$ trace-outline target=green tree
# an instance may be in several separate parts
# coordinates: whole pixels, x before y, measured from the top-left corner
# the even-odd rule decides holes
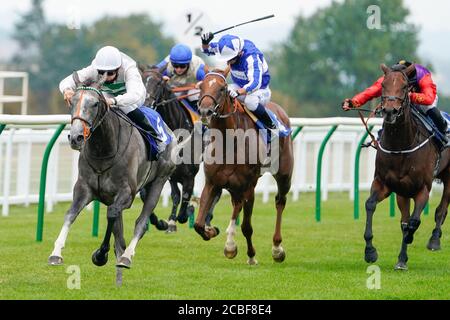
[[[296,113],[305,116],[332,116],[341,113],[339,106],[341,101],[372,84],[381,74],[379,67],[380,63],[392,64],[402,58],[417,61],[418,33],[418,27],[406,22],[409,12],[401,0],[346,0],[342,3],[334,2],[328,7],[320,10],[308,18],[299,15],[287,40],[275,54],[273,87],[294,98],[302,108]],[[381,29],[369,29],[368,24],[375,15],[368,8],[372,5],[376,5],[380,9]]]
[[[170,37],[165,37],[161,31],[162,26],[154,21],[148,15],[131,15],[127,17],[104,17],[90,25],[75,29],[71,29],[62,24],[48,23],[45,18],[42,6],[43,0],[33,0],[33,5],[30,11],[21,16],[16,26],[14,37],[19,42],[20,50],[13,58],[13,62],[19,65],[30,74],[30,106],[34,107],[30,113],[37,113],[41,114],[66,112],[64,104],[56,99],[59,82],[74,70],[82,68],[90,64],[97,50],[104,45],[114,45],[140,63],[157,63],[166,56],[174,42]]]

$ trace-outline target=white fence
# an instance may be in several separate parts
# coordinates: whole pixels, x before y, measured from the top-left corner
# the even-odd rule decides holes
[[[20,114],[25,115],[27,112],[28,88],[28,73],[24,72],[0,71],[0,114],[3,114],[4,103],[20,103],[21,105]],[[14,79],[12,78],[21,79],[22,83],[21,91],[21,95],[5,95],[5,81],[8,79]]]
[[[298,201],[300,192],[315,191],[318,149],[331,125],[340,125],[326,146],[323,160],[322,173],[322,200],[327,200],[328,191],[348,191],[350,200],[353,196],[354,161],[357,144],[365,132],[358,118],[336,118],[314,119],[296,118],[291,120],[293,126],[305,126],[294,141],[295,165],[291,191],[294,199]],[[54,124],[69,123],[69,115],[53,116],[20,116],[0,115],[0,124],[9,124],[0,136],[0,201],[3,215],[8,215],[10,205],[15,204],[27,205],[38,202],[40,172],[45,148],[57,128]],[[52,211],[55,203],[72,200],[72,188],[76,181],[78,153],[69,147],[67,138],[68,130],[64,130],[55,144],[50,156],[47,175],[46,202],[46,211]],[[366,191],[369,187],[373,176],[375,151],[370,147],[361,153],[360,180],[360,189]],[[262,194],[264,201],[268,201],[271,195],[277,191],[274,179],[266,173],[259,181],[255,192]],[[194,195],[199,196],[205,182],[202,168],[195,181]],[[169,205],[170,188],[167,183],[162,194],[163,205]],[[373,119],[372,124],[380,125],[379,119]]]

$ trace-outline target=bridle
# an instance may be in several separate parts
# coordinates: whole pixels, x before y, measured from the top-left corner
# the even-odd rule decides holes
[[[406,84],[403,88],[404,93],[403,96],[394,96],[382,95],[381,98],[381,111],[386,113],[384,105],[386,101],[397,101],[397,99],[400,103],[401,104],[397,107],[393,108],[398,112],[395,116],[396,118],[402,115],[404,111],[404,108],[410,104],[409,91],[409,84],[408,77],[404,71],[402,70],[393,70],[390,72],[397,72],[401,73],[403,77],[406,82]]]
[[[209,109],[211,116],[215,118],[227,118],[231,116],[236,112],[237,108],[237,104],[234,104],[234,110],[225,114],[220,113],[221,104],[217,101],[221,98],[223,103],[224,101],[228,95],[228,89],[227,91],[228,85],[225,77],[223,74],[215,72],[210,72],[205,75],[203,82],[205,82],[208,76],[217,76],[221,77],[224,81],[225,83],[225,87],[224,85],[223,90],[219,96],[220,97],[215,97],[209,94],[204,94],[199,98],[198,103],[198,108],[200,111],[200,106],[203,99],[207,97],[211,99],[214,103],[214,107],[210,108]]]
[[[95,117],[92,123],[88,120],[80,116],[81,100],[81,96],[77,104],[77,109],[75,112],[75,116],[72,116],[71,121],[72,125],[74,120],[79,120],[83,122],[83,126],[84,128],[83,133],[84,141],[86,141],[91,137],[93,132],[99,127],[105,118],[109,110],[105,99],[103,95],[97,88],[86,86],[80,86],[75,89],[75,91],[92,91],[96,93],[99,97],[98,105],[98,109]]]
[[[156,89],[153,94],[149,94],[147,90],[147,98],[151,98],[153,100],[152,101],[149,107],[153,109],[155,109],[159,106],[158,102],[161,98],[161,97],[163,90],[163,83],[164,81],[162,77],[161,77],[156,85]],[[149,83],[150,79],[152,79],[152,75],[150,74],[160,75],[161,75],[158,71],[152,70],[148,70],[144,71],[147,72],[151,73],[146,77],[145,82],[145,88],[147,88]]]

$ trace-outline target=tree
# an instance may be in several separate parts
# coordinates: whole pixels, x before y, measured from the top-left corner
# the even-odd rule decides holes
[[[274,55],[273,87],[292,97],[301,105],[314,105],[315,107],[301,109],[300,114],[304,116],[332,116],[340,113],[339,104],[344,98],[349,97],[373,83],[381,74],[379,63],[393,64],[401,58],[417,61],[418,27],[406,22],[409,11],[403,5],[402,0],[346,0],[342,3],[334,2],[328,7],[319,10],[309,18],[299,16],[287,40]],[[377,17],[377,7],[380,11],[380,29],[372,28]]]
[[[164,36],[161,31],[162,26],[154,22],[148,15],[133,15],[126,17],[104,17],[89,26],[83,26],[78,29],[71,29],[62,24],[48,23],[45,18],[42,6],[43,0],[33,0],[33,5],[30,11],[24,14],[16,25],[14,37],[19,43],[20,50],[13,58],[13,62],[19,65],[30,74],[30,106],[34,107],[32,112],[41,114],[66,112],[62,103],[56,99],[59,82],[73,71],[89,65],[94,57],[97,50],[104,45],[114,45],[139,62],[148,63],[157,63],[166,56],[174,42],[171,38]]]

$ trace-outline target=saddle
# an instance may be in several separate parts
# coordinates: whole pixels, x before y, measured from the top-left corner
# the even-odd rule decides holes
[[[412,113],[415,119],[420,122],[433,137],[438,146],[438,147],[445,146],[447,138],[441,133],[435,125],[433,121],[429,116],[422,113],[416,106],[412,105],[411,108]],[[447,127],[446,136],[449,136],[450,132],[450,115],[443,111],[440,111],[443,117],[447,122]]]

